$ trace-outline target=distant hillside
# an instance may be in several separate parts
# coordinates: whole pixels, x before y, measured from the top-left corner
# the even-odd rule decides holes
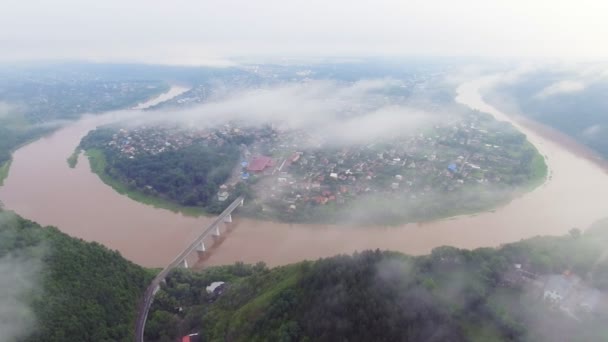
[[[488,97],[491,103],[512,113],[518,113],[556,129],[568,135],[598,152],[605,158],[608,158],[608,104],[608,81],[604,78],[582,77],[576,73],[568,72],[553,72],[539,71],[524,76],[516,82],[501,85],[492,91]]]
[[[147,326],[147,341],[170,341],[188,333],[200,333],[204,341],[604,341],[608,339],[606,295],[608,288],[608,260],[603,257],[608,246],[608,226],[602,224],[585,234],[573,229],[569,236],[536,238],[504,246],[499,249],[485,248],[469,251],[448,247],[437,248],[429,256],[413,257],[391,252],[368,251],[349,256],[338,256],[313,262],[305,262],[269,270],[261,264],[253,266],[238,264],[232,266],[211,268],[201,273],[179,270],[169,277],[166,285],[157,295]],[[215,281],[224,281],[227,285],[222,294],[208,294],[204,288]],[[560,302],[552,300],[552,290],[565,298]]]
[[[38,224],[21,218],[11,213],[0,211],[0,315],[0,341],[132,341],[135,315],[139,297],[152,277],[146,270],[122,258],[119,253],[111,251],[99,244],[86,242],[68,236],[51,227],[42,228]]]
[[[50,76],[44,71],[25,70],[10,72],[0,67],[0,185],[7,176],[13,151],[22,145],[34,140],[59,128],[68,121],[78,119],[83,113],[96,113],[127,108],[169,89],[169,85],[159,80],[120,79],[109,77],[102,81],[99,75],[82,73],[76,80],[71,72],[57,70],[56,76]]]

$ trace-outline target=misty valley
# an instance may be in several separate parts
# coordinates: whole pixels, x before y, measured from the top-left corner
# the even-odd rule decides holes
[[[0,69],[0,307],[0,341],[213,341],[603,341],[607,339],[608,299],[608,192],[602,119],[608,107],[599,94],[608,81],[581,69],[521,69],[492,64],[488,71],[462,75],[466,63],[444,60],[368,58],[354,61],[328,60],[315,62],[243,63],[237,66],[211,67],[77,63]],[[544,134],[543,124],[566,136]],[[582,114],[583,120],[568,116],[575,111]],[[578,154],[584,148],[594,153]]]
[[[414,257],[394,252],[367,251],[270,268],[263,263],[251,265],[240,263],[197,270],[177,269],[167,279],[156,296],[146,329],[146,341],[172,341],[187,335],[194,335],[205,340],[313,340],[328,341],[343,337],[354,340],[549,341],[564,340],[602,341],[608,332],[603,323],[608,317],[608,307],[603,293],[608,290],[608,226],[604,220],[583,233],[575,229],[563,237],[540,237],[502,246],[498,249],[482,248],[470,251],[449,247],[436,248],[429,255]],[[43,227],[8,212],[0,212],[0,268],[3,274],[2,289],[17,300],[4,304],[3,309],[19,313],[3,323],[3,334],[18,336],[19,331],[35,323],[38,328],[27,337],[18,337],[20,341],[62,341],[76,339],[99,341],[128,341],[134,338],[133,329],[139,298],[155,272],[132,263],[99,244],[69,237],[53,227]]]
[[[439,114],[415,128],[403,126],[396,130],[365,125],[363,132],[345,132],[366,113],[351,113],[345,118],[332,119],[327,112],[326,122],[335,121],[333,129],[321,132],[317,129],[283,127],[277,122],[227,121],[208,127],[168,121],[164,123],[119,123],[90,132],[80,144],[101,177],[111,184],[118,182],[117,188],[138,192],[151,203],[160,203],[158,199],[171,201],[191,214],[197,206],[202,212],[218,214],[238,196],[246,195],[247,203],[241,214],[263,219],[308,223],[392,224],[430,220],[489,209],[511,199],[514,195],[540,184],[546,175],[546,167],[542,157],[523,135],[507,124],[501,124],[481,113],[454,108],[452,112]],[[378,137],[365,137],[365,131],[379,131]],[[390,99],[384,98],[392,110],[397,111]],[[175,112],[170,117],[176,120],[183,114]],[[411,115],[403,109],[399,114],[404,116]],[[298,122],[307,127],[315,124]]]

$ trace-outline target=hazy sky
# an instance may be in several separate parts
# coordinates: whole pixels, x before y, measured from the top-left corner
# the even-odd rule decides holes
[[[3,0],[0,12],[0,60],[65,58],[199,64],[219,61],[230,56],[368,56],[405,55],[543,57],[608,58],[608,22],[605,17],[608,12],[608,1],[602,0],[395,0],[358,1],[354,0],[171,0],[109,0],[97,1],[75,0]]]

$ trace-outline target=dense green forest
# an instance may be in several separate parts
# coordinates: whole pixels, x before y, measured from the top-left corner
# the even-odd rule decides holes
[[[208,341],[339,341],[605,341],[608,336],[606,296],[608,289],[608,221],[603,221],[583,233],[575,229],[564,237],[539,237],[495,248],[483,248],[471,251],[447,247],[436,248],[430,255],[413,257],[394,252],[366,251],[349,256],[344,255],[269,269],[262,263],[254,265],[237,264],[210,268],[200,272],[182,269],[173,272],[157,294],[146,327],[146,341],[172,341],[184,334],[198,332]],[[43,227],[8,212],[1,212],[0,217],[0,269],[2,273],[0,324],[3,334],[9,341],[127,341],[133,339],[133,326],[138,300],[153,275],[97,243],[89,243],[68,236],[51,227]],[[543,300],[543,279],[547,276],[561,276],[570,271],[569,277],[580,276],[583,285],[603,291],[604,299],[591,311],[574,311],[576,320]],[[227,287],[221,295],[207,293],[204,288],[214,281],[226,281]]]
[[[240,157],[238,142],[228,142],[220,146],[210,146],[202,142],[196,143],[186,147],[155,154],[142,154],[133,159],[114,148],[109,148],[107,143],[112,140],[112,135],[117,131],[112,127],[96,129],[88,134],[81,142],[81,148],[88,151],[92,151],[93,155],[101,153],[104,163],[102,170],[95,170],[102,178],[106,177],[110,183],[117,182],[117,187],[125,187],[127,193],[134,191],[150,197],[159,197],[186,207],[200,207],[211,213],[219,213],[230,203],[230,199],[238,197],[245,189],[241,187],[233,192],[229,200],[222,202],[217,201],[217,193],[220,187],[230,176]]]
[[[90,243],[67,236],[53,227],[42,227],[35,223],[21,218],[11,212],[0,212],[0,268],[2,276],[0,294],[0,341],[132,341],[136,309],[140,296],[153,276],[150,272],[124,259],[118,252],[112,251],[97,243]]]
[[[471,251],[442,246],[426,256],[412,257],[392,252],[367,251],[349,256],[339,256],[270,269],[261,264],[253,266],[241,264],[211,268],[199,273],[186,270],[176,270],[157,295],[147,326],[146,336],[149,341],[171,341],[184,334],[199,332],[206,341],[504,341],[607,341],[608,333],[605,323],[608,318],[605,303],[592,313],[577,314],[579,321],[543,301],[542,279],[545,275],[554,274],[560,275],[567,270],[582,277],[589,286],[608,292],[608,260],[601,257],[608,246],[608,224],[604,223],[583,234],[575,229],[566,237],[540,237],[503,246],[499,249],[483,248]],[[217,298],[204,290],[213,281],[227,281],[227,290]],[[523,276],[522,270],[537,277]]]

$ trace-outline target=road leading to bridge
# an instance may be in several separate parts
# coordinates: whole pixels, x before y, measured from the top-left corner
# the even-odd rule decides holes
[[[233,211],[239,206],[243,204],[244,197],[240,196],[231,203],[199,236],[199,237],[182,252],[152,280],[151,284],[147,287],[139,307],[137,320],[136,321],[136,342],[144,342],[144,331],[147,318],[150,309],[155,295],[160,286],[160,284],[173,269],[181,265],[190,253],[191,253],[202,243],[205,238],[223,223],[226,217],[230,216]]]

